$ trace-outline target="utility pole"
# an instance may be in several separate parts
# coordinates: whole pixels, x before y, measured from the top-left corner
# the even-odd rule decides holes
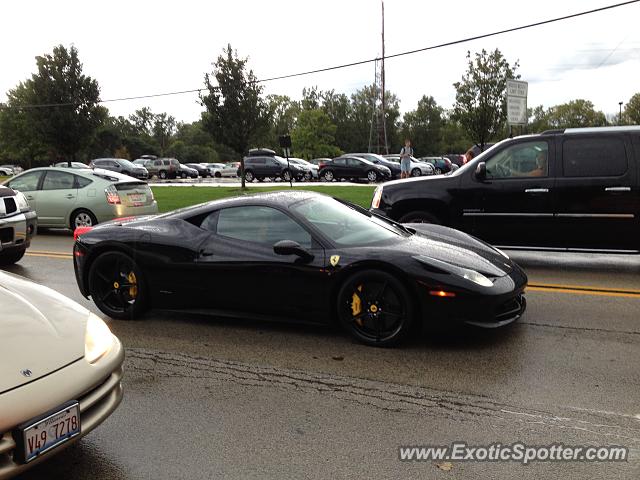
[[[384,66],[385,58],[384,20],[384,0],[381,0],[382,24],[381,36],[382,44],[382,53],[381,58],[375,60],[375,77],[373,89],[373,96],[372,109],[373,109],[368,151],[373,153],[384,154],[389,154],[386,127],[385,64]]]

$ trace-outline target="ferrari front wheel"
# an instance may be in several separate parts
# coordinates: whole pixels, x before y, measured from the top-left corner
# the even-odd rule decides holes
[[[414,324],[414,311],[410,297],[404,285],[394,276],[383,271],[375,270],[364,270],[349,277],[342,286],[338,294],[338,315],[341,325],[357,340],[367,345],[384,347],[394,345],[404,340]]]
[[[96,306],[104,313],[110,317],[118,319],[129,320],[139,318],[147,309],[147,296],[142,272],[131,257],[122,252],[104,252],[94,260],[90,267],[88,281],[89,292]]]

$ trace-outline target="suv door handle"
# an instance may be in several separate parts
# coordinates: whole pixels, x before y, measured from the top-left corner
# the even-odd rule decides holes
[[[627,192],[631,191],[631,187],[606,187],[605,190],[607,192]]]
[[[549,189],[545,188],[531,188],[529,189],[525,189],[525,193],[548,193],[549,191]]]
[[[26,196],[27,200],[33,200],[34,198],[33,196],[29,195]]]
[[[71,194],[70,194],[66,195],[67,200],[68,199],[72,199],[76,197],[75,196]]]

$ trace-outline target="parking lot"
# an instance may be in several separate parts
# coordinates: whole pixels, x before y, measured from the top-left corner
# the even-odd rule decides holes
[[[358,345],[337,329],[221,319],[192,315],[153,312],[140,322],[105,319],[127,348],[125,398],[116,413],[92,434],[23,478],[85,478],[98,479],[260,477],[322,478],[488,478],[560,476],[564,478],[637,478],[640,474],[640,412],[638,408],[640,341],[640,256],[509,252],[529,275],[528,309],[522,320],[503,330],[447,329],[429,330],[400,348],[382,349]],[[622,445],[630,448],[631,459],[624,463],[540,463],[524,466],[517,463],[461,462],[398,462],[398,446],[444,444],[458,440],[474,444],[523,442],[534,445]],[[73,274],[70,233],[50,231],[37,236],[23,261],[7,269],[58,291],[99,314],[94,305],[79,294]]]

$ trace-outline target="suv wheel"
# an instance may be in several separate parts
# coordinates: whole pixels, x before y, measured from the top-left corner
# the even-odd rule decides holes
[[[334,174],[331,170],[325,170],[322,175],[323,179],[328,182],[332,182],[335,179]]]
[[[371,182],[376,182],[378,179],[378,175],[376,171],[372,170],[371,169],[368,173],[367,171],[367,179]]]
[[[292,177],[292,175],[290,171],[289,170],[285,170],[282,175],[282,179],[287,182],[291,181]]]
[[[245,181],[248,182],[253,182],[255,178],[255,177],[252,171],[250,170],[245,170]]]
[[[428,212],[422,211],[412,211],[400,217],[399,222],[402,223],[424,223],[442,225],[443,223],[438,217]]]
[[[163,170],[161,170],[160,172],[159,170],[158,177],[161,179],[167,179],[167,172]]]

